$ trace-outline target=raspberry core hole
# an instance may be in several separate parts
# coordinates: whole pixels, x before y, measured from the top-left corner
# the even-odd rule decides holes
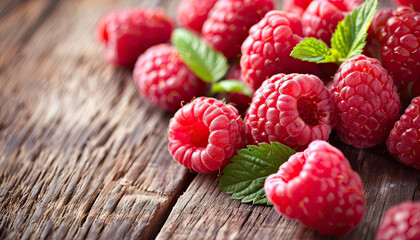
[[[316,103],[312,99],[304,98],[300,98],[297,102],[297,107],[299,114],[299,116],[305,123],[306,124],[310,126],[314,126],[318,125],[318,118],[316,110]]]
[[[202,122],[195,122],[197,123],[193,124],[189,130],[189,143],[195,146],[196,147],[206,147],[208,143],[208,140],[210,133],[208,126],[207,126]]]

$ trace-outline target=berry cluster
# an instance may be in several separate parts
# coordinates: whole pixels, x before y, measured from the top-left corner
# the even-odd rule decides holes
[[[168,126],[169,152],[177,162],[194,171],[205,173],[220,171],[246,146],[277,142],[297,151],[278,171],[267,178],[264,186],[266,197],[280,213],[314,228],[324,234],[342,236],[349,232],[361,222],[365,209],[362,183],[359,175],[353,170],[342,152],[326,142],[334,129],[343,142],[357,148],[366,148],[385,143],[391,155],[403,164],[420,169],[420,96],[420,71],[420,17],[418,1],[408,0],[395,0],[401,6],[395,9],[386,9],[374,15],[378,0],[332,0],[284,0],[284,11],[276,10],[274,0],[182,0],[176,13],[179,26],[192,30],[174,29],[175,23],[163,10],[134,8],[110,13],[100,19],[97,26],[97,35],[105,60],[114,65],[133,67],[133,79],[143,97],[156,106],[175,113]],[[390,210],[378,230],[378,239],[404,238],[419,239],[419,204],[408,203]],[[408,89],[408,95],[414,99],[400,118],[402,108],[399,95],[400,89]],[[369,51],[381,53],[376,58],[362,55],[367,38]],[[213,96],[224,96],[224,101],[204,95]]]

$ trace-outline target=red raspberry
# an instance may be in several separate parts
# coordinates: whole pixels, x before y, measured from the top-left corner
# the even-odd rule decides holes
[[[278,74],[263,83],[263,84],[255,93],[250,107],[247,114],[246,123],[248,139],[253,139],[254,143],[258,143],[274,141],[282,143],[296,150],[303,150],[311,142],[317,139],[323,140],[327,140],[335,123],[335,116],[334,105],[330,97],[330,93],[324,86],[322,81],[317,77],[313,75],[293,74],[288,75],[282,74]]]
[[[420,1],[416,0],[394,0],[395,4],[397,5],[401,5],[410,7],[414,9],[415,11],[420,12]]]
[[[239,111],[241,113],[245,112],[248,108],[250,104],[252,99],[248,96],[242,93],[227,93],[226,96],[226,101],[229,103],[233,104]],[[227,74],[225,78],[228,79],[235,79],[241,81],[243,81],[241,77],[241,69],[239,63],[234,63],[231,68]]]
[[[376,39],[381,46],[381,57],[384,67],[389,71],[397,86],[418,79],[420,76],[420,14],[407,7],[399,7],[396,9],[387,9],[377,14],[373,23],[374,30]]]
[[[388,210],[383,218],[377,231],[376,240],[390,240],[395,239],[412,240],[416,240],[420,239],[420,202],[405,202],[401,204],[393,207]]]
[[[196,171],[205,173],[212,172],[224,167],[229,162],[231,157],[237,153],[237,151],[245,146],[246,142],[244,123],[238,114],[238,111],[233,107],[213,98],[199,97],[179,109],[170,121],[168,129],[169,135],[169,142],[168,147],[170,153],[176,161],[188,168],[191,168]]]
[[[210,12],[208,18],[204,23],[202,31],[202,38],[205,40],[216,49],[223,53],[227,58],[231,59],[240,56],[241,49],[241,45],[248,35],[249,28],[262,19],[265,14],[274,8],[275,4],[273,0],[223,0],[215,2],[216,3]]]
[[[302,20],[303,34],[307,37],[314,37],[322,40],[329,45],[330,44],[330,40],[339,22],[344,19],[347,14],[362,3],[358,0],[315,0],[309,5],[305,11],[302,16]]]
[[[401,107],[397,90],[393,83],[392,79],[377,59],[367,57],[363,55],[359,55],[348,60],[341,65],[334,79],[334,84],[331,95],[335,105],[338,116],[338,123],[336,127],[340,138],[344,142],[358,148],[367,148],[378,144],[384,142],[389,133],[392,128],[393,124],[397,121]]]
[[[135,66],[133,74],[134,79],[136,82],[140,91],[147,100],[157,106],[170,111],[175,111],[181,107],[181,101],[190,101],[193,97],[205,95],[206,91],[206,83],[197,78],[181,60],[178,53],[175,48],[168,44],[161,44],[150,48],[143,54],[139,58]]]
[[[274,205],[276,210],[287,217],[293,219],[298,219],[304,224],[311,227],[324,234],[342,236],[359,224],[364,214],[364,201],[362,183],[358,174],[352,170],[348,161],[344,155],[336,148],[324,141],[317,140],[311,143],[305,151],[294,154],[282,165],[277,173],[271,175],[266,179],[264,187],[267,198]]]
[[[177,19],[181,26],[197,31],[199,33],[201,33],[202,27],[212,7],[213,7],[217,0],[182,0],[179,4],[177,11]]]
[[[170,39],[171,33],[174,28],[174,23],[163,9],[130,9],[113,12],[102,17],[99,21],[96,28],[96,34],[101,46],[104,57],[111,64],[119,66],[133,66],[139,56],[150,47],[157,44],[166,42]]]
[[[312,73],[316,64],[302,61],[289,56],[296,44],[302,40],[300,17],[294,14],[275,10],[269,12],[261,21],[250,29],[249,35],[242,45],[242,56],[240,62],[242,70],[242,77],[249,87],[255,91],[259,88],[263,81],[278,73]]]
[[[420,169],[420,96],[413,99],[412,102],[401,117],[399,121],[395,123],[394,127],[391,132],[387,140],[387,146],[390,153],[391,154],[402,163],[406,165],[411,166],[417,169]]]
[[[412,89],[412,96],[415,97],[420,96],[420,79],[418,80],[413,84]]]
[[[284,11],[293,13],[298,15],[301,16],[306,9],[313,0],[284,0],[283,3],[283,9]]]

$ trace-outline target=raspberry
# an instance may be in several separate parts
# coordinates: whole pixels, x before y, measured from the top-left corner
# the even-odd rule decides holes
[[[361,4],[359,0],[315,0],[309,5],[305,11],[302,16],[302,20],[303,34],[307,37],[314,37],[322,40],[329,45],[330,44],[330,40],[339,22],[344,19],[347,14],[348,14],[355,8]]]
[[[198,0],[182,0],[179,4],[177,11],[177,19],[181,26],[194,30],[199,33],[201,32],[203,24],[207,18],[209,12],[216,2],[218,0],[204,0],[206,1]]]
[[[412,89],[412,96],[415,97],[420,96],[420,79],[418,80],[413,84]]]
[[[412,240],[416,240],[420,239],[420,202],[405,202],[389,209],[386,213],[377,231],[376,240],[388,240],[397,239]]]
[[[271,175],[266,179],[264,187],[267,198],[274,205],[276,210],[287,217],[293,219],[298,219],[304,224],[311,227],[324,234],[342,236],[359,224],[364,214],[364,203],[363,190],[361,180],[358,174],[352,170],[348,161],[342,153],[336,148],[324,141],[317,140],[311,143],[305,151],[294,154],[282,165],[277,173]]]
[[[225,104],[221,101],[212,98],[200,97],[187,104],[176,112],[174,117],[170,121],[168,129],[169,135],[169,142],[168,147],[170,153],[176,161],[188,168],[192,169],[198,172],[208,173],[223,168],[226,164],[230,162],[230,158],[237,153],[237,151],[245,146],[246,140],[244,128],[244,124],[237,111],[233,106]]]
[[[363,55],[359,55],[352,58],[341,64],[339,69],[334,78],[334,84],[331,95],[335,105],[338,116],[338,122],[336,128],[341,139],[344,142],[358,148],[367,148],[378,144],[384,142],[389,133],[392,128],[393,124],[397,121],[401,107],[397,90],[393,83],[392,79],[377,59],[367,57]]]
[[[278,73],[312,73],[315,67],[315,63],[304,62],[289,56],[296,44],[302,40],[302,34],[300,21],[300,17],[294,14],[275,10],[269,12],[261,21],[250,29],[249,35],[242,45],[242,56],[240,62],[242,70],[242,77],[249,87],[255,91],[259,88],[263,81]]]
[[[313,0],[284,0],[283,6],[283,10],[287,12],[290,12],[298,15],[301,16],[306,9]]]
[[[226,96],[226,101],[234,105],[239,111],[241,113],[245,112],[248,108],[250,104],[252,99],[248,96],[242,93],[238,93],[232,92],[234,93],[227,93]],[[241,77],[241,69],[239,63],[234,63],[231,68],[227,74],[225,78],[228,79],[235,79],[241,81],[243,81]]]
[[[334,105],[330,97],[330,93],[324,86],[322,81],[317,77],[313,75],[293,74],[288,75],[282,74],[278,74],[263,83],[263,84],[255,93],[250,107],[247,114],[246,123],[248,139],[252,139],[254,143],[258,143],[274,141],[282,143],[296,150],[303,150],[311,142],[316,139],[327,140],[335,123],[335,116]]]
[[[99,21],[96,28],[96,34],[106,61],[117,66],[133,66],[139,56],[150,47],[157,44],[167,42],[170,38],[171,33],[174,28],[174,23],[163,9],[144,9],[138,8],[136,9],[131,9],[118,11],[110,13],[102,17]]]
[[[394,127],[391,131],[386,143],[389,151],[392,155],[402,163],[406,165],[411,166],[417,169],[420,169],[420,96],[413,99],[412,102],[401,117],[399,121],[395,123]]]
[[[181,60],[178,53],[175,48],[168,44],[161,44],[150,48],[143,54],[139,58],[134,68],[133,77],[138,86],[139,90],[147,100],[157,106],[170,111],[175,111],[181,107],[181,101],[190,101],[193,97],[205,95],[206,89],[206,83],[197,78]]]
[[[395,4],[398,5],[407,6],[413,8],[415,11],[420,12],[420,1],[416,0],[394,0]]]
[[[202,38],[205,40],[216,49],[223,53],[227,58],[231,59],[239,56],[241,51],[241,45],[248,35],[249,28],[263,18],[264,14],[273,9],[275,4],[273,0],[223,0],[215,2],[216,3],[210,12],[208,18],[204,23],[202,31]]]
[[[377,14],[373,22],[373,26],[376,39],[381,46],[381,57],[383,65],[390,73],[394,80],[397,86],[416,80],[420,77],[420,14],[407,7],[399,7],[396,9],[387,9]]]

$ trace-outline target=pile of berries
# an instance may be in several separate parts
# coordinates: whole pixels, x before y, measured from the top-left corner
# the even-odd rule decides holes
[[[175,113],[169,124],[169,152],[177,162],[194,171],[206,173],[222,170],[241,148],[262,143],[279,142],[299,152],[289,158],[276,173],[268,177],[265,183],[266,196],[279,212],[290,218],[295,218],[325,234],[343,236],[359,224],[365,211],[362,183],[359,175],[354,171],[341,151],[326,142],[334,129],[343,142],[357,148],[367,148],[386,143],[390,154],[403,164],[420,169],[420,95],[420,65],[420,12],[418,0],[395,0],[397,4],[406,5],[378,12],[370,25],[367,49],[375,48],[379,54],[360,54],[343,60],[340,65],[318,64],[297,59],[291,56],[294,47],[306,37],[313,37],[323,41],[328,46],[338,23],[363,3],[358,0],[284,0],[284,11],[275,10],[275,0],[181,0],[177,13],[177,21],[180,27],[188,29],[201,38],[203,44],[222,56],[231,64],[231,69],[225,75],[224,79],[234,79],[249,92],[254,93],[252,98],[243,91],[223,92],[225,101],[207,96],[215,82],[204,81],[187,62],[179,49],[169,43],[176,22],[163,10],[137,8],[113,12],[101,18],[97,25],[97,35],[105,61],[117,66],[134,67],[133,76],[139,91],[146,100],[158,107]],[[420,238],[419,224],[420,208],[418,203],[407,203],[388,211],[378,231],[378,239],[390,239],[394,237]],[[404,90],[412,101],[406,109],[402,109],[399,92]],[[407,222],[402,231],[401,221]],[[328,82],[332,72],[333,82]]]

